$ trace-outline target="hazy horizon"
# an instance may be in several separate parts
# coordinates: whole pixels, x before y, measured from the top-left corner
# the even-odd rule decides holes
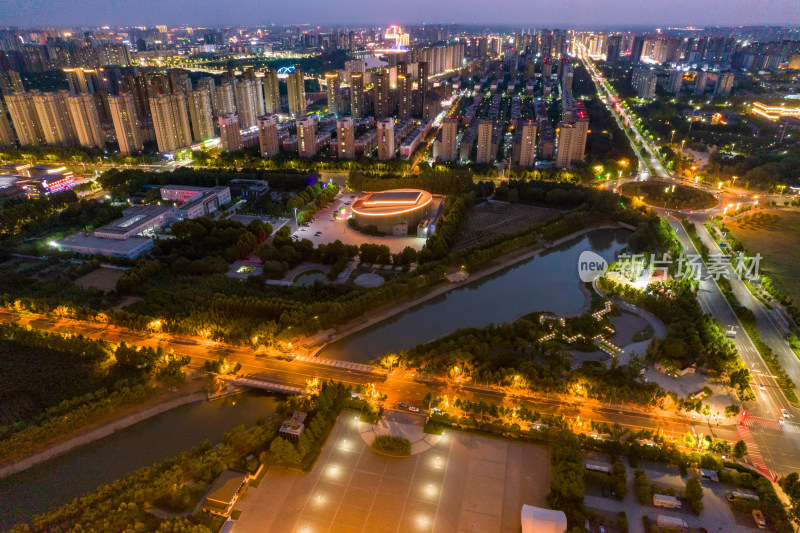
[[[403,24],[408,25],[457,23],[463,25],[522,27],[627,27],[746,26],[771,25],[787,27],[800,25],[800,3],[796,0],[710,0],[703,2],[692,0],[676,0],[669,2],[654,0],[565,0],[554,2],[539,0],[503,0],[496,2],[481,0],[442,1],[408,0],[401,4],[393,4],[371,0],[341,0],[334,2],[323,2],[319,0],[298,0],[288,3],[271,0],[239,0],[233,5],[214,0],[141,0],[135,3],[114,2],[107,0],[0,0],[0,12],[4,13],[2,24],[21,28],[77,26],[89,27],[154,26],[158,24],[215,27],[231,26],[296,25],[374,25]],[[564,13],[570,13],[569,20],[564,20]]]

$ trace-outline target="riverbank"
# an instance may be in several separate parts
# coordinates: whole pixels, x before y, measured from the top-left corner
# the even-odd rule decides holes
[[[198,392],[193,384],[187,386],[185,392],[177,397],[172,394],[170,399],[164,399],[163,395],[141,405],[130,406],[100,421],[53,440],[42,445],[43,450],[23,458],[6,461],[0,468],[0,478],[21,472],[31,467],[49,460],[76,448],[105,437],[144,420],[186,404],[205,400],[208,396],[203,392]]]
[[[543,252],[597,230],[612,229],[630,229],[618,224],[606,224],[583,229],[554,241],[550,245],[529,250],[520,249],[509,253],[496,259],[487,267],[475,273],[471,273],[467,281],[463,283],[443,283],[435,286],[425,294],[421,296],[398,305],[391,303],[385,305],[375,310],[369,318],[356,319],[334,330],[323,331],[305,339],[301,339],[299,343],[314,353],[320,353],[320,348],[312,349],[321,345],[337,342],[351,335],[390,318],[453,290],[458,289],[493,275],[502,270],[528,260]]]

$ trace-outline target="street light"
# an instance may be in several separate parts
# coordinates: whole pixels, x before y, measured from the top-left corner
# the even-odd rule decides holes
[[[672,130],[671,133],[671,139],[670,143],[672,146],[674,138],[674,133],[675,135],[676,130]]]

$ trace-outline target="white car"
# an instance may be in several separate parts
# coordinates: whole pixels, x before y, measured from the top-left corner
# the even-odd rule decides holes
[[[415,413],[420,411],[420,409],[418,407],[412,406],[408,408],[410,412],[415,412]]]
[[[760,384],[759,386],[760,390],[764,391],[765,389],[766,391],[766,388],[764,384]]]
[[[786,409],[782,408],[781,411],[782,414],[784,418],[789,418],[790,416]]]

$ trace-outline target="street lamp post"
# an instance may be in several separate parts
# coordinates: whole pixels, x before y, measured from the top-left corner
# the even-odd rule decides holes
[[[676,130],[672,130],[671,133],[671,138],[670,145],[674,144],[673,143],[674,137],[674,133],[675,135]]]

